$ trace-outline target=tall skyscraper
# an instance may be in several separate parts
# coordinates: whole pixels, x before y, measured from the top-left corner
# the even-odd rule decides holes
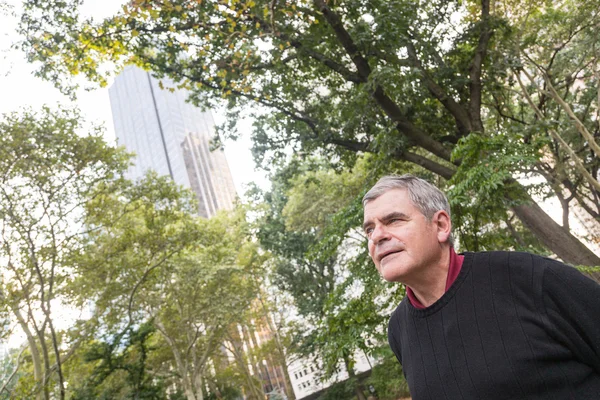
[[[218,209],[232,209],[236,193],[227,161],[222,150],[209,151],[209,143],[214,134],[214,121],[210,112],[204,112],[185,101],[189,93],[184,90],[169,91],[160,88],[158,81],[147,72],[135,66],[128,66],[117,78],[109,90],[109,94],[117,141],[129,151],[136,153],[135,165],[128,170],[127,176],[132,179],[139,179],[151,168],[160,174],[171,176],[176,183],[192,189],[197,197],[200,215],[206,217],[214,215]],[[166,81],[164,86],[173,86],[171,82]]]

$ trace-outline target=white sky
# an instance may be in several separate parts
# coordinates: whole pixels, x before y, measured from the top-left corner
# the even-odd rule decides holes
[[[11,48],[12,45],[20,40],[15,31],[18,21],[18,16],[4,15],[0,14],[0,114],[4,114],[30,107],[34,110],[39,109],[44,105],[54,107],[58,104],[79,108],[83,117],[88,121],[103,124],[106,128],[106,140],[110,143],[114,143],[115,136],[108,93],[108,88],[101,88],[91,91],[80,90],[77,95],[77,101],[73,103],[50,84],[32,75],[36,67],[27,63],[22,52]],[[242,197],[246,189],[246,185],[251,182],[255,182],[264,188],[268,188],[268,180],[263,172],[256,172],[250,151],[251,144],[247,134],[235,142],[231,141],[225,142],[225,151],[237,191]],[[125,0],[88,0],[85,4],[84,12],[98,19],[111,15],[123,4]],[[6,0],[17,14],[20,6],[20,0]],[[222,122],[224,118],[221,112],[213,112],[216,122]],[[244,124],[249,134],[250,122],[246,120]],[[240,127],[243,132],[245,127]]]

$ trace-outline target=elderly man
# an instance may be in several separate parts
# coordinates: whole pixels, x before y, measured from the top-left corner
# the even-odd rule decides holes
[[[556,261],[527,253],[509,252],[491,252],[456,254],[452,244],[450,209],[445,195],[435,187],[423,180],[409,175],[384,177],[363,197],[364,229],[368,237],[368,249],[378,271],[385,280],[405,284],[407,296],[391,315],[388,331],[390,345],[403,367],[413,400],[464,399],[600,399],[600,286],[573,268]]]

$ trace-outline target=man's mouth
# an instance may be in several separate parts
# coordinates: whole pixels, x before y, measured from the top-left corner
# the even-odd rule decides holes
[[[384,259],[385,258],[391,255],[399,253],[404,250],[389,250],[391,251],[387,251],[381,254],[379,258],[379,262],[382,262]]]

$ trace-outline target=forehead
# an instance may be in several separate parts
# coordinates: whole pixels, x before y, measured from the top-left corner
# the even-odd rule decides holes
[[[391,189],[380,196],[367,202],[364,207],[364,220],[367,221],[372,219],[381,217],[392,212],[401,212],[408,215],[418,211],[412,202],[406,189]]]

